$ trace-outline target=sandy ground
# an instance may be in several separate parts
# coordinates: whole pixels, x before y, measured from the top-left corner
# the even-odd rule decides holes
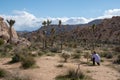
[[[70,61],[69,59],[68,63],[63,63],[61,62],[61,58],[60,58],[57,56],[53,57],[49,56],[45,56],[41,57],[37,57],[36,59],[37,63],[37,66],[39,66],[39,68],[29,69],[26,70],[20,69],[20,63],[13,64],[9,65],[11,64],[6,64],[9,60],[10,62],[10,58],[0,58],[0,68],[3,68],[7,70],[17,72],[21,74],[24,74],[31,77],[32,79],[33,80],[55,80],[55,78],[57,75],[64,74],[66,72],[67,68],[71,66],[71,65],[75,67],[77,67],[77,65],[79,61]],[[93,79],[98,80],[116,80],[120,79],[120,73],[114,69],[107,66],[105,66],[109,63],[104,62],[100,65],[102,66],[89,66],[85,64],[81,64],[80,66],[81,70],[86,71],[86,72],[88,71],[90,72],[85,74],[87,74],[93,78]],[[65,66],[61,68],[55,67],[59,64],[63,64]]]

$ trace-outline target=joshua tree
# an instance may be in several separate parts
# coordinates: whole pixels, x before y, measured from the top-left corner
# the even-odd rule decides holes
[[[62,26],[62,22],[63,21],[59,20],[59,24],[58,25],[60,29],[60,34],[59,32],[60,36],[61,46],[61,54],[62,52],[63,46],[63,42],[62,31],[61,24]]]
[[[50,39],[51,37],[51,46],[53,46],[55,38],[55,28],[52,28],[50,33],[51,35]]]
[[[47,21],[43,21],[42,25],[44,26],[43,33],[44,37],[43,42],[43,48],[47,48],[47,32],[46,27],[47,29],[48,25],[49,27],[52,21],[48,20]]]
[[[53,21],[47,20],[47,26],[51,26],[50,25],[52,22]]]
[[[96,49],[95,48],[95,44],[96,42],[95,38],[96,26],[94,23],[91,27],[92,35],[92,39],[93,37],[92,42],[92,50]]]
[[[45,27],[46,27],[47,23],[46,21],[43,21],[42,25]]]
[[[59,20],[59,27],[61,27],[62,22],[63,21]]]
[[[9,42],[12,43],[12,36],[13,38],[12,31],[12,26],[14,25],[15,21],[16,20],[9,19],[11,20],[7,20],[7,21],[9,25],[9,31],[10,37]]]
[[[43,48],[46,48],[46,30],[45,30],[47,23],[46,21],[43,21],[42,25],[44,26],[43,33],[44,36],[43,41]]]

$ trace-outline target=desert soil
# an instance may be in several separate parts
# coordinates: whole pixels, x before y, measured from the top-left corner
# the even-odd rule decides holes
[[[55,80],[55,78],[57,75],[64,74],[66,71],[70,66],[77,67],[77,63],[78,65],[79,61],[70,61],[70,60],[66,63],[61,62],[62,59],[60,57],[56,56],[52,57],[54,56],[43,56],[41,57],[37,57],[36,59],[38,68],[37,66],[37,68],[29,69],[26,70],[20,69],[20,63],[10,64],[6,64],[9,60],[10,62],[10,58],[0,58],[0,68],[3,68],[9,71],[14,72],[25,75],[29,76],[33,79],[31,80]],[[119,80],[120,78],[120,73],[114,69],[108,66],[106,66],[106,65],[110,64],[104,61],[105,62],[101,63],[101,66],[89,66],[85,64],[81,64],[80,67],[80,69],[84,71],[85,72],[89,71],[90,72],[85,74],[87,74],[93,78],[93,79],[98,80]],[[63,64],[64,66],[60,68],[56,67],[56,66],[60,64]]]

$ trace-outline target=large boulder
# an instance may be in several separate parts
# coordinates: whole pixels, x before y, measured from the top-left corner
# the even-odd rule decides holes
[[[18,37],[17,33],[14,29],[13,27],[12,30],[12,44],[16,44],[17,47],[27,47],[31,45],[30,41],[26,40],[28,39]],[[0,38],[2,38],[5,42],[6,43],[9,41],[10,37],[9,28],[7,24],[1,16],[0,18]]]
[[[9,28],[7,24],[1,16],[0,19],[0,38],[5,39],[3,40],[7,42],[8,41],[10,36],[9,33]],[[11,38],[15,39],[18,39],[18,36],[15,30],[12,28],[12,33],[13,37]]]

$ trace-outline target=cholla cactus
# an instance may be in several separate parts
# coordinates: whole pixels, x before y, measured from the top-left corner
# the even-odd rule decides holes
[[[67,62],[68,58],[70,58],[70,54],[65,52],[63,53],[62,54],[63,59],[64,57],[64,62]]]

